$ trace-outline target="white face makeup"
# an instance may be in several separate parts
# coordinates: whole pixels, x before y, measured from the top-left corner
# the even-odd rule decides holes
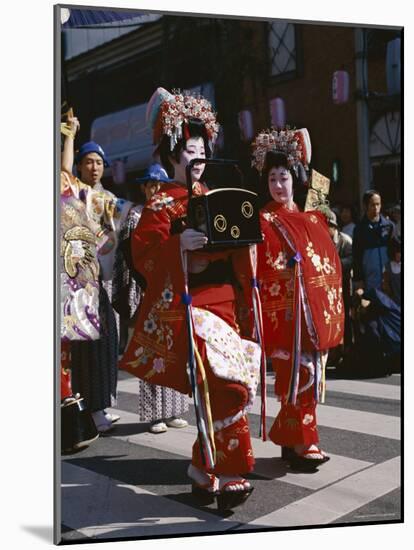
[[[200,137],[195,138],[191,138],[186,141],[186,148],[181,152],[179,164],[173,158],[171,161],[174,167],[174,179],[178,182],[185,184],[186,182],[186,168],[190,161],[196,158],[206,158],[204,143],[204,140]],[[205,168],[205,164],[195,164],[191,172],[193,183],[200,180]]]
[[[269,171],[268,178],[268,185],[270,193],[275,202],[283,204],[289,207],[293,201],[293,180],[290,172],[285,166],[280,166],[278,167],[274,167]]]

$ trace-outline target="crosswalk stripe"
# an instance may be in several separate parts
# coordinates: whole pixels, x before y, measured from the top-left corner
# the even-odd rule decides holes
[[[256,438],[251,438],[256,462],[254,473],[270,479],[277,478],[283,482],[314,490],[324,487],[370,465],[372,463],[338,455],[331,455],[331,460],[322,467],[316,476],[298,473],[290,473],[285,463],[275,459],[280,458],[280,447],[270,441],[264,442]],[[171,429],[161,434],[154,434],[146,432],[130,435],[117,435],[116,429],[111,434],[113,438],[179,455],[191,459],[192,446],[197,436],[197,431],[195,426],[190,425],[185,428],[177,429]],[[122,425],[133,425],[137,423],[138,416],[133,413],[111,409],[121,415],[119,432],[122,430]]]
[[[260,439],[252,438],[252,443],[254,454],[256,461],[254,473],[270,479],[277,479],[284,482],[312,490],[318,490],[362,469],[371,465],[373,463],[330,453],[329,452],[330,460],[319,469],[317,475],[311,475],[304,473],[290,473],[286,463],[279,460],[274,460],[281,456],[281,448],[270,441],[264,442]]]
[[[380,399],[401,400],[401,386],[398,384],[384,384],[355,380],[327,379],[327,392],[332,391],[352,395],[358,395]],[[133,377],[118,381],[118,389],[122,391],[131,392],[138,391],[138,378]],[[273,387],[275,378],[272,374],[267,374],[266,379],[267,385]],[[269,386],[268,392],[272,392]]]
[[[342,408],[325,405],[318,405],[316,413],[318,425],[335,428],[339,430],[345,430],[387,438],[396,440],[400,440],[400,434],[401,422],[400,418],[377,413]],[[267,415],[271,417],[275,418],[280,409],[280,403],[275,397],[267,397]],[[260,401],[257,397],[250,412],[252,414],[260,414]]]
[[[329,524],[400,487],[400,456],[379,464],[331,454],[331,460],[322,466],[315,475],[291,473],[285,461],[280,460],[280,446],[251,437],[256,461],[254,473],[266,479],[284,483],[312,491],[310,495],[244,524],[226,519],[212,511],[203,510],[157,494],[65,461],[62,462],[62,523],[82,536],[97,538],[116,538],[207,533],[248,530],[254,528],[271,528]],[[117,408],[106,410],[120,414],[121,419],[107,436],[113,439],[190,459],[197,431],[193,424],[181,429],[170,429],[162,434],[140,433],[143,425],[137,414]],[[392,416],[319,404],[317,411],[318,425],[334,428],[338,432],[344,430],[396,440],[400,438],[400,419]],[[373,399],[400,400],[400,386],[361,381],[329,379],[327,389],[342,394],[367,396]],[[118,381],[118,391],[138,395],[139,381],[133,376]],[[273,396],[269,386],[267,416],[274,419],[281,404]],[[257,396],[250,415],[260,415],[260,400]],[[267,385],[273,384],[274,376],[267,375]],[[183,487],[183,492],[188,492],[188,484]]]
[[[326,392],[332,391],[354,395],[359,395],[378,399],[401,400],[401,387],[398,385],[394,385],[380,384],[355,380],[336,380],[327,380],[326,385]]]
[[[100,538],[152,536],[166,534],[185,534],[218,531],[226,531],[238,525],[238,523],[162,496],[157,495],[135,485],[131,485],[63,461],[62,469],[62,523],[88,537]]]
[[[400,385],[384,384],[356,380],[342,379],[327,379],[326,384],[327,396],[331,391],[353,395],[358,395],[380,399],[397,400],[401,400],[401,389]],[[274,385],[275,378],[271,375],[267,375],[266,380],[267,385],[272,386]]]
[[[317,415],[318,425],[324,426],[371,435],[397,440],[400,440],[401,422],[400,418],[382,414],[343,408],[326,405],[318,405],[317,410]],[[129,379],[118,382],[118,390],[130,393],[138,392],[138,379]],[[267,396],[267,416],[275,418],[280,409],[280,402],[274,397]],[[257,396],[250,413],[260,415],[260,398]]]
[[[336,483],[275,511],[241,526],[236,530],[242,530],[261,527],[303,526],[330,523],[399,487],[400,483],[400,456],[389,460],[354,474]]]
[[[118,391],[128,391],[134,390],[134,393],[138,391],[139,385],[139,380],[136,376],[132,376],[130,377],[125,379],[119,380],[118,381],[117,385]]]
[[[380,399],[396,400],[397,401],[401,400],[401,386],[392,384],[384,384],[355,380],[327,379],[327,392],[332,391],[352,395],[358,395]],[[138,391],[138,379],[135,377],[130,378],[118,381],[118,389],[125,392]],[[266,380],[267,385],[273,387],[275,379],[273,375],[267,375]],[[268,392],[272,391],[269,387]]]

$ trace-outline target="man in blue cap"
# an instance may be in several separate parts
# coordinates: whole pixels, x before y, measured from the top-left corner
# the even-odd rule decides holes
[[[84,143],[80,148],[76,156],[76,163],[78,172],[81,176],[81,180],[93,187],[100,182],[103,174],[104,168],[110,166],[110,163],[106,157],[102,147],[98,144],[92,141]]]
[[[101,146],[92,140],[82,145],[76,155],[75,160],[78,173],[81,181],[93,187],[100,183],[105,167],[110,167],[110,162]],[[62,155],[62,170],[71,174],[74,160],[74,139],[80,127],[79,121],[76,117],[72,117],[67,121],[71,131],[66,135]]]
[[[160,184],[169,182],[173,181],[168,177],[167,173],[163,167],[158,163],[154,161],[145,171],[143,176],[134,181],[139,184],[140,190],[143,196],[147,201],[160,189]]]

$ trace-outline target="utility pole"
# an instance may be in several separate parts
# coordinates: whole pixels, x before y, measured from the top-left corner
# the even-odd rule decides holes
[[[359,203],[362,208],[362,197],[365,191],[370,188],[372,179],[372,174],[369,149],[370,132],[369,113],[367,98],[368,98],[368,72],[367,59],[366,36],[366,29],[355,29],[356,71],[357,132],[358,136],[358,151],[359,183]]]

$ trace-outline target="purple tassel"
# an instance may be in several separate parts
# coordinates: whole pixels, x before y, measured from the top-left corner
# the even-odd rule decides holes
[[[252,288],[256,288],[259,289],[259,284],[257,278],[255,278],[255,277],[251,279],[251,284]]]
[[[295,334],[294,342],[293,359],[293,371],[291,381],[291,385],[289,399],[289,403],[296,404],[299,382],[300,363],[301,353],[301,302],[300,279],[298,282],[298,292],[296,304]]]
[[[302,261],[302,257],[299,251],[297,251],[294,256],[289,259],[288,264],[287,264],[289,268],[293,268],[296,262],[297,263],[298,263]]]
[[[192,301],[192,297],[191,294],[184,292],[181,295],[181,300],[183,304],[187,306],[191,305]]]

